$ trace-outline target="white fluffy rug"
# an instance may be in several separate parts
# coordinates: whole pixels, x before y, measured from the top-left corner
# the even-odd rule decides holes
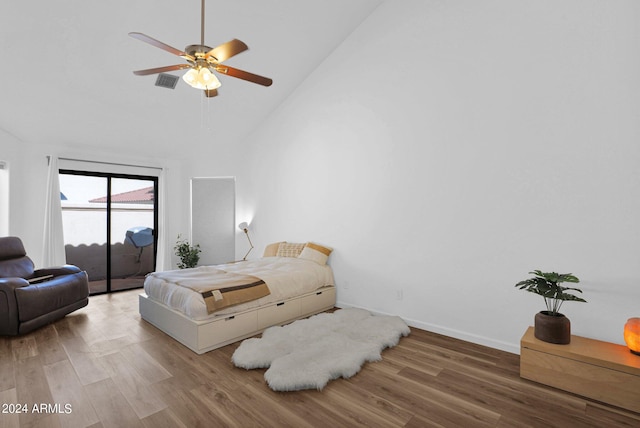
[[[264,376],[270,388],[277,391],[292,391],[306,389],[322,389],[329,381],[340,377],[348,378],[358,373],[363,363],[382,360],[381,351],[397,344],[401,336],[407,336],[411,330],[400,317],[390,316],[374,316],[364,309],[339,309],[333,313],[323,313],[283,326],[271,327],[264,331],[261,338],[253,338],[243,341],[232,356],[233,363],[238,367],[247,369],[260,368],[269,368]]]

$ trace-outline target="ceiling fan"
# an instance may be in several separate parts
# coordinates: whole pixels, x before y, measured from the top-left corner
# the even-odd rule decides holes
[[[248,49],[248,45],[237,39],[233,39],[214,48],[204,45],[204,18],[205,0],[201,0],[201,40],[200,44],[189,45],[182,51],[139,32],[130,32],[129,36],[149,44],[185,59],[186,63],[135,71],[135,75],[142,76],[178,70],[189,69],[183,77],[184,82],[197,89],[202,89],[207,97],[213,97],[217,95],[217,89],[222,85],[212,71],[268,87],[272,84],[272,79],[221,64],[222,62]]]

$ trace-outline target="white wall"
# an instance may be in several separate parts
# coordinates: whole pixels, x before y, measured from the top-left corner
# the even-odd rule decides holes
[[[9,221],[8,234],[22,237],[28,250],[35,253],[36,259],[41,260],[42,242],[41,236],[43,232],[44,220],[42,213],[44,209],[43,197],[46,186],[46,160],[45,156],[34,158],[32,151],[32,146],[24,143],[14,136],[0,129],[0,157],[9,164]],[[41,191],[36,195],[31,183],[44,180]],[[35,209],[40,209],[36,214]],[[28,247],[26,243],[32,243]]]
[[[9,234],[9,197],[10,189],[9,170],[10,166],[8,162],[0,158],[0,236],[4,236]]]
[[[638,263],[640,236],[640,39],[636,24],[640,21],[640,2],[599,0],[493,1],[404,0],[384,2],[239,149],[248,154],[236,171],[239,204],[251,215],[256,258],[268,242],[313,240],[336,248],[330,260],[335,272],[340,304],[400,315],[416,326],[518,353],[520,338],[537,311],[544,309],[542,298],[513,288],[532,269],[571,272],[581,278],[587,304],[568,302],[562,310],[572,321],[573,333],[623,344],[622,329],[627,318],[639,315],[640,293]]]

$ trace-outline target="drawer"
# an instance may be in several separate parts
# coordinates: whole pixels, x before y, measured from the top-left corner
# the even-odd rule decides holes
[[[257,311],[258,325],[258,329],[262,329],[288,321],[299,317],[300,313],[300,303],[299,299],[292,299],[262,308]]]
[[[255,310],[237,315],[225,317],[202,326],[199,331],[198,340],[199,347],[205,347],[215,343],[219,343],[242,336],[248,335],[257,331],[257,316]]]
[[[635,412],[640,412],[640,377],[591,363],[587,363],[568,358],[525,348],[521,348],[521,377],[600,401],[631,410]]]
[[[309,314],[330,308],[335,305],[336,301],[335,287],[327,287],[318,290],[315,292],[300,298],[300,314],[305,315]]]

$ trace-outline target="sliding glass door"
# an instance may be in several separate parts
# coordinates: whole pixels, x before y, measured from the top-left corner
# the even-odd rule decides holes
[[[158,203],[157,205],[158,178],[154,177],[67,170],[60,169],[60,183],[64,238],[67,263],[75,265],[88,272],[91,295],[142,287],[145,275],[155,270],[157,243]]]

